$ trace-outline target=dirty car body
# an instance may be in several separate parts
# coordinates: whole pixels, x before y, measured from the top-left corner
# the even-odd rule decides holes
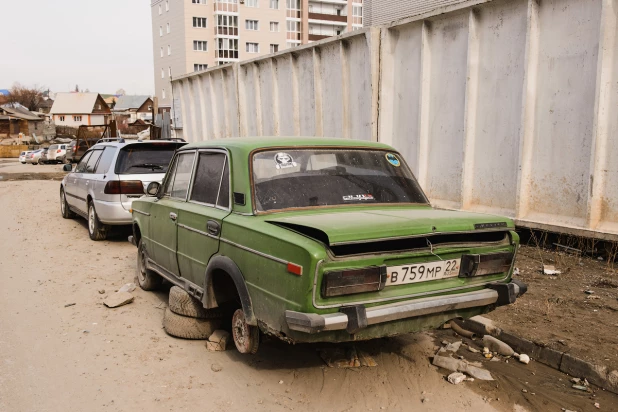
[[[525,285],[510,279],[519,239],[511,219],[472,213],[433,209],[401,155],[388,145],[338,139],[304,138],[258,138],[249,139],[229,139],[187,145],[177,152],[158,194],[133,201],[134,241],[143,246],[147,267],[190,293],[210,309],[231,302],[242,308],[247,323],[289,342],[329,341],[334,342],[370,339],[435,328],[452,318],[468,318],[514,302],[526,289]]]

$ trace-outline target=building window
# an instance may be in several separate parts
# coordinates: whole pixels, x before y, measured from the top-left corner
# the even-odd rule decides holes
[[[301,23],[300,21],[288,20],[287,22],[286,20],[287,30],[287,39],[290,40],[300,41],[301,39]]]
[[[246,0],[246,6],[249,7],[255,8],[259,7],[258,2],[258,0]]]
[[[73,116],[74,123],[75,122],[81,122],[82,120],[82,116],[80,115],[78,116]]]
[[[270,31],[273,32],[279,32],[279,22],[270,22]]]
[[[169,0],[166,0],[165,9],[166,7],[166,12],[169,11]]]
[[[238,39],[219,38],[217,41],[217,49],[215,57],[218,59],[238,59]]]
[[[161,25],[160,28],[160,38],[163,34],[163,29]]]
[[[206,28],[207,26],[207,19],[202,17],[193,17],[193,27],[196,28]]]
[[[171,45],[169,45],[168,44],[167,49],[168,56],[171,55]]]
[[[193,41],[193,50],[196,51],[201,51],[206,52],[207,50],[207,41],[199,41],[195,40],[197,41]]]
[[[194,64],[194,70],[195,72],[199,71],[206,70],[208,66],[208,64]]]
[[[355,25],[362,25],[362,6],[359,6],[353,5],[353,16],[352,23]]]
[[[270,54],[275,53],[279,51],[279,45],[277,44],[270,44]]]
[[[207,4],[207,0],[192,0],[192,3],[195,4],[205,4],[203,5]]]
[[[165,89],[162,89],[162,99],[165,99],[166,98],[166,94]]]
[[[253,43],[247,42],[246,45],[246,52],[251,53],[259,53],[259,44],[257,43]]]
[[[168,67],[168,77],[170,77],[171,79],[172,75],[172,71],[171,67]]]
[[[286,13],[286,17],[291,18],[301,18],[301,0],[286,0],[286,5],[287,9]]]
[[[158,7],[158,12],[160,16],[162,13],[162,7],[160,4]]]
[[[257,31],[258,29],[258,21],[256,20],[246,20],[245,22],[246,30]]]
[[[161,72],[161,78],[164,78],[165,76],[164,70],[162,67]]]
[[[270,8],[273,9],[279,9],[279,0],[270,0]]]
[[[167,33],[169,34],[170,32],[170,23],[167,23],[166,28]]]
[[[214,3],[215,9],[215,13],[220,12],[232,12],[237,13],[238,11],[238,0],[216,0]]]
[[[233,61],[219,61],[218,60],[217,65],[224,65],[226,64],[233,63]]]
[[[234,16],[224,15],[219,14],[217,17],[217,21],[216,34],[223,35],[238,36],[238,16]]]
[[[59,116],[59,121],[64,122],[65,120],[65,116]]]
[[[286,43],[288,48],[291,48],[296,47],[300,45],[300,43],[292,42],[288,42]]]
[[[160,49],[160,56],[163,57],[164,55],[164,51],[162,46]]]

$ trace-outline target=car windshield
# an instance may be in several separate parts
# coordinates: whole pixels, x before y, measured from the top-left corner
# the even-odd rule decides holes
[[[160,143],[141,143],[128,145],[121,149],[117,160],[115,172],[118,174],[137,174],[166,173],[168,166],[175,151],[185,143],[178,143],[162,142]]]
[[[262,151],[253,155],[254,198],[257,211],[265,211],[309,207],[360,204],[404,204],[409,203],[426,204],[428,201],[413,175],[398,153],[380,150],[344,149],[281,149],[274,151]]]

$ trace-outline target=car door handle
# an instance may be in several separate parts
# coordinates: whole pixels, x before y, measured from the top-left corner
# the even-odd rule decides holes
[[[210,235],[217,236],[219,235],[221,226],[218,222],[211,220],[210,219],[207,223],[207,230]]]
[[[177,214],[172,212],[171,212],[169,216],[171,220],[176,221],[177,219]]]

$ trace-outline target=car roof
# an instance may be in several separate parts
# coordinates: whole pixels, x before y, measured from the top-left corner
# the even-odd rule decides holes
[[[330,147],[358,147],[393,150],[391,146],[381,143],[339,138],[312,137],[272,136],[260,137],[227,138],[187,144],[182,150],[206,148],[223,148],[236,149],[241,151],[250,152],[257,149],[262,149],[286,147],[292,147],[296,148],[321,146]]]
[[[171,140],[153,140],[141,141],[137,140],[119,141],[115,141],[111,140],[109,141],[105,141],[97,143],[91,146],[91,148],[95,146],[104,146],[119,147],[123,147],[136,144],[143,145],[153,144],[168,143],[177,143],[181,144],[186,142],[175,141]]]

